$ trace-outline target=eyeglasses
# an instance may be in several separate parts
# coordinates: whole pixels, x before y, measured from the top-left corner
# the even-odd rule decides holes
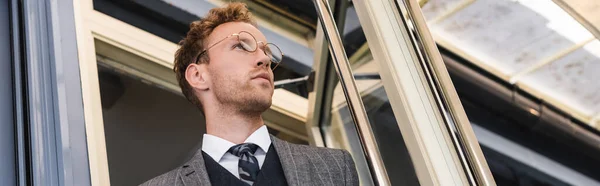
[[[195,63],[199,63],[199,58],[204,54],[210,49],[220,43],[231,37],[236,37],[238,41],[235,47],[239,47],[247,52],[251,53],[256,51],[259,47],[259,43],[262,44],[261,48],[265,55],[269,57],[271,62],[269,67],[273,70],[280,64],[283,58],[283,53],[278,46],[272,43],[265,43],[261,41],[257,41],[253,35],[246,31],[240,31],[239,33],[235,33],[226,37],[223,39],[213,44],[207,48],[197,55],[195,59]]]

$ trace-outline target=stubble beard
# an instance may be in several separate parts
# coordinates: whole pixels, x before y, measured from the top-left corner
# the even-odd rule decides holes
[[[266,88],[263,86],[256,86],[252,85],[250,81],[243,81],[246,83],[241,83],[238,81],[232,81],[232,79],[219,77],[216,82],[224,82],[220,85],[215,87],[214,91],[217,101],[223,105],[230,108],[239,113],[246,115],[260,115],[268,109],[269,109],[272,103],[271,94],[267,94],[258,89]]]

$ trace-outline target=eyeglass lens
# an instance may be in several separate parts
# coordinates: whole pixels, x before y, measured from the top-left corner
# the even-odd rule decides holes
[[[238,36],[238,39],[244,50],[251,52],[253,52],[257,50],[258,44],[255,38],[250,34],[246,32],[240,32]],[[263,51],[265,52],[265,53],[270,59],[272,63],[277,63],[281,62],[282,58],[282,53],[280,49],[275,45],[270,43],[267,43]]]

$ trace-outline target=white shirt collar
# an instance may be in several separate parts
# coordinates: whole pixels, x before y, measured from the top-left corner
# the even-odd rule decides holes
[[[208,134],[204,134],[202,144],[202,151],[203,151],[216,161],[219,162],[222,158],[232,146],[236,145],[236,144],[216,136]],[[246,139],[244,143],[253,143],[259,146],[259,150],[261,150],[266,153],[271,145],[271,139],[265,124],[255,131]]]
[[[267,129],[266,125],[263,125],[249,136],[245,141],[244,143],[253,143],[258,145],[262,151],[267,152],[271,143],[271,139]]]

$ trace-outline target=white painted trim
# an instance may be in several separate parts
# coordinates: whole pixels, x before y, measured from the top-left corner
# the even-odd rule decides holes
[[[288,116],[296,119],[305,123],[308,110],[308,100],[293,93],[283,89],[276,89],[273,96],[272,101],[273,99],[272,105],[270,109],[272,109],[278,112],[283,113]]]
[[[596,113],[592,119],[591,118],[590,123],[592,126],[593,127],[599,130],[600,130],[600,112]]]
[[[147,59],[169,68],[172,68],[174,59],[174,54],[178,47],[178,45],[169,41],[152,34],[133,26],[114,18],[94,10],[84,19],[88,22],[89,28],[92,32],[95,38]]]
[[[110,185],[110,180],[109,173],[104,129],[102,113],[98,75],[96,60],[94,41],[90,27],[86,19],[93,10],[92,0],[75,0],[73,5],[74,9],[74,15],[76,30],[79,62],[83,103],[85,126],[89,162],[91,185],[96,186],[106,186]]]
[[[374,59],[379,64],[381,77],[401,132],[415,168],[420,184],[425,185],[469,185],[468,181],[447,130],[439,123],[444,123],[431,91],[428,87],[428,83],[420,69],[416,55],[412,49],[409,34],[399,23],[403,22],[392,1],[377,0],[353,0],[360,21],[362,25]]]

